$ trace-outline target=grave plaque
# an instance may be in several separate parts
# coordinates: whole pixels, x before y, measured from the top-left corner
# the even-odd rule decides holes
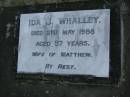
[[[99,9],[97,10],[87,10],[69,11],[53,12],[39,13],[35,13],[21,14],[20,17],[20,22],[19,43],[18,58],[17,69],[17,73],[29,73],[34,74],[41,73],[45,74],[68,75],[91,75],[97,77],[109,77],[109,72],[110,44],[110,10],[108,9]]]

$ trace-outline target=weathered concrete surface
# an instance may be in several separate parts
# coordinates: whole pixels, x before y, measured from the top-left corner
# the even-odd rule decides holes
[[[46,82],[42,80],[28,80],[24,79],[20,80],[17,80],[15,74],[16,74],[15,70],[16,68],[14,63],[15,63],[16,54],[14,46],[17,44],[17,41],[14,41],[14,38],[18,38],[16,34],[14,33],[17,31],[14,27],[14,21],[11,16],[11,15],[16,13],[15,12],[11,12],[5,13],[4,8],[0,8],[0,34],[1,32],[0,39],[0,52],[1,50],[0,57],[0,97],[130,97],[130,91],[129,93],[130,87],[130,41],[130,32],[129,34],[130,29],[129,24],[130,26],[130,1],[128,0],[126,1],[121,3],[121,14],[122,20],[121,25],[122,29],[123,41],[122,45],[124,50],[122,51],[124,52],[122,58],[123,62],[122,63],[122,73],[123,75],[120,82],[117,86],[111,86],[91,85],[71,85],[65,84],[61,82],[57,83]],[[14,0],[6,1],[2,0],[1,6],[10,6],[34,4],[33,1],[26,4],[21,0],[17,1],[17,3],[10,3],[15,1],[17,0]],[[5,14],[6,17],[1,16],[1,14]],[[41,4],[42,0],[38,0]],[[12,21],[6,21],[6,19],[10,20]],[[46,1],[46,3],[50,1],[44,0]],[[11,9],[16,9],[15,7]],[[28,2],[28,0],[25,1]],[[111,5],[114,6],[116,5]]]
[[[30,5],[41,4],[55,3],[65,2],[69,2],[82,1],[89,1],[87,0],[16,0],[18,1],[14,0],[1,0],[0,2],[0,6],[3,7],[16,6]]]

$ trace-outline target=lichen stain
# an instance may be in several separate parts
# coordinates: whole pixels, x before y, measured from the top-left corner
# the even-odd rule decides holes
[[[98,43],[97,39],[94,39],[93,52],[94,50],[94,56],[97,57],[99,51],[100,45]]]
[[[6,26],[6,32],[5,37],[8,38],[10,38],[8,37],[12,34],[11,33],[10,29],[13,27],[14,27],[14,25],[10,23],[9,22]]]

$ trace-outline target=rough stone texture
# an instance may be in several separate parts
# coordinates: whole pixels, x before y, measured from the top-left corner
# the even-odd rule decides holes
[[[16,0],[18,1],[14,0],[1,0],[0,2],[0,6],[3,7],[16,6],[30,5],[38,4],[42,4],[55,3],[65,2],[69,2],[82,1],[89,1],[87,0]]]
[[[65,84],[61,82],[57,83],[46,82],[42,80],[28,80],[24,79],[20,80],[17,80],[14,75],[15,75],[14,59],[16,54],[14,50],[18,48],[13,48],[17,43],[17,41],[14,41],[14,38],[18,38],[16,34],[13,33],[17,31],[14,28],[14,24],[15,24],[13,19],[11,19],[15,17],[9,16],[16,13],[14,11],[6,13],[4,10],[6,10],[2,7],[14,6],[29,5],[34,5],[37,3],[53,3],[57,1],[57,3],[61,1],[62,0],[53,0],[55,1],[49,0],[32,0],[34,1],[28,0],[20,0],[16,2],[16,0],[1,0],[0,3],[1,8],[0,9],[0,33],[2,33],[0,36],[0,52],[1,50],[0,57],[0,97],[130,97],[130,91],[129,93],[130,87],[130,60],[130,32],[129,34],[130,28],[130,1],[128,0],[121,2],[120,7],[121,5],[121,15],[122,19],[121,24],[122,30],[121,28],[122,33],[123,43],[122,42],[123,50],[123,54],[122,61],[123,59],[122,66],[122,75],[120,83],[116,86],[111,86],[91,85],[71,85]],[[116,3],[114,3],[110,6],[116,6]],[[4,20],[2,20],[2,14],[4,14]],[[15,7],[11,9],[14,10],[19,8]],[[7,18],[7,20],[12,20],[10,21],[6,21]],[[70,0],[73,1],[77,1],[75,0]],[[6,8],[9,9],[11,8]]]

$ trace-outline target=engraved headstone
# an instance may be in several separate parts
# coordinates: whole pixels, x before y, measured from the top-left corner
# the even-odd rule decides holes
[[[20,73],[39,73],[47,74],[70,75],[92,75],[98,77],[109,77],[109,57],[110,49],[109,51],[110,45],[109,46],[110,36],[110,10],[108,9],[100,9],[96,10],[89,10],[69,11],[55,12],[37,13],[21,14],[20,17],[20,25],[19,46],[18,57],[17,72]]]

